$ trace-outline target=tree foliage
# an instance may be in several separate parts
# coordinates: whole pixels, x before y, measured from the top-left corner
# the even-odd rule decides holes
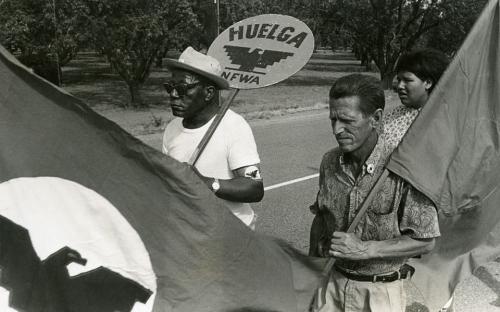
[[[448,13],[449,19],[439,27],[436,27],[426,34],[424,44],[438,49],[451,56],[455,54],[458,49],[475,22],[479,14],[488,0],[463,0],[457,2],[450,10]]]
[[[84,45],[93,47],[105,55],[114,70],[125,82],[129,88],[132,106],[143,106],[140,90],[148,76],[153,61],[159,66],[169,49],[181,50],[190,45],[198,49],[208,49],[218,30],[214,27],[214,1],[204,0],[0,0],[0,43],[16,55],[22,62],[53,82],[60,81],[60,67],[68,63]],[[390,87],[394,76],[394,66],[400,54],[422,44],[432,46],[452,55],[457,49],[487,0],[251,0],[219,0],[220,31],[247,17],[270,13],[294,16],[307,24],[315,34],[316,46],[328,44],[334,47],[351,47],[364,65],[376,63],[385,87]]]
[[[343,40],[348,40],[362,61],[367,62],[373,60],[379,69],[383,85],[387,88],[391,87],[394,74],[394,66],[401,53],[408,51],[425,41],[429,33],[457,21],[459,13],[462,14],[462,19],[475,19],[479,12],[465,9],[472,0],[332,0],[330,6],[330,26],[333,32],[340,36],[344,36]]]
[[[35,72],[55,83],[60,81],[60,67],[68,63],[76,54],[82,44],[87,40],[80,17],[83,9],[82,3],[78,0],[57,0],[49,1],[27,0],[5,0],[0,3],[0,43],[17,56],[20,61],[27,66],[33,68]]]
[[[322,46],[327,36],[325,32],[325,24],[328,20],[329,6],[329,1],[321,0],[288,0],[284,1],[274,0],[265,0],[266,3],[265,8],[267,8],[267,13],[272,13],[289,15],[295,17],[305,23],[311,30],[315,38],[315,46],[317,47]]]
[[[199,27],[195,16],[188,0],[86,0],[88,11],[88,26],[96,47],[106,56],[112,67],[126,83],[130,92],[132,106],[139,107],[144,105],[140,93],[140,89],[149,75],[152,63],[159,54],[176,38],[188,37],[195,30]],[[128,102],[123,104],[128,107]]]
[[[323,24],[325,20],[324,15],[328,6],[328,2],[323,0],[256,0],[252,1],[238,0],[221,0],[220,5],[220,16],[221,29],[225,29],[238,21],[257,15],[264,14],[279,14],[292,16],[304,22],[312,30],[318,46],[321,43]]]
[[[220,27],[222,31],[227,28],[233,24],[241,20],[257,15],[264,14],[264,0],[249,1],[241,0],[220,0]]]

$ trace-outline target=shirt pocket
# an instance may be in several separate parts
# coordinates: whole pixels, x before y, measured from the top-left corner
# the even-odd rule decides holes
[[[389,193],[381,192],[374,197],[368,210],[368,213],[374,215],[374,216],[381,215],[387,215],[392,213],[394,208],[391,204],[392,201],[390,200],[391,194]]]

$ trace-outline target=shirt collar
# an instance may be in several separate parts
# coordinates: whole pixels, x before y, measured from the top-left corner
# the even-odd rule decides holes
[[[383,137],[384,136],[379,135],[378,138],[377,143],[372,152],[366,161],[363,167],[365,171],[366,172],[372,176],[375,171],[375,169],[378,164],[384,150],[384,147],[385,143]]]
[[[363,165],[363,174],[367,173],[371,175],[373,175],[375,171],[377,165],[383,153],[384,149],[385,143],[384,139],[382,135],[378,135],[378,139],[376,144],[372,152]],[[350,164],[345,160],[343,152],[339,158],[339,162],[341,166],[344,169]]]

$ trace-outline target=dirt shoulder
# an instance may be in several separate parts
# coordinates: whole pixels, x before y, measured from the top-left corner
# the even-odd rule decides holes
[[[168,107],[156,107],[140,110],[136,110],[111,107],[94,107],[93,109],[100,114],[116,123],[128,132],[135,136],[142,136],[162,132],[167,124],[173,117]],[[268,122],[277,122],[282,119],[286,118],[297,117],[303,115],[323,113],[327,111],[327,103],[318,103],[317,105],[306,107],[294,107],[272,110],[266,110],[246,112],[239,112],[245,119],[251,123]]]
[[[317,114],[326,112],[328,108],[327,95],[328,87],[315,87],[318,89],[313,90],[301,88],[303,93],[308,94],[300,99],[303,101],[308,101],[308,106],[298,102],[299,100],[291,93],[286,90],[280,90],[273,92],[274,102],[284,104],[281,106],[277,104],[269,105],[265,102],[259,105],[236,102],[232,109],[243,116],[250,124],[262,122],[277,122],[285,118],[299,118],[304,115],[311,114]],[[95,111],[118,124],[128,132],[135,136],[143,136],[162,132],[165,127],[173,117],[168,105],[159,105],[140,110],[119,108],[111,105],[100,105],[92,107]],[[392,91],[386,91],[386,111],[399,104],[399,100],[397,94]],[[258,102],[258,93],[256,91],[254,100]],[[268,91],[266,95],[268,102],[271,93]],[[246,95],[247,99],[252,97]]]

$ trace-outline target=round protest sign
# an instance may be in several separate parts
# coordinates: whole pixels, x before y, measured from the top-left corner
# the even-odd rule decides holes
[[[243,89],[259,88],[271,85],[284,80],[298,71],[306,64],[312,54],[314,47],[314,38],[312,32],[305,23],[293,17],[273,14],[266,14],[248,18],[236,23],[221,33],[211,45],[207,54],[213,56],[221,63],[223,70],[221,76],[227,80],[232,88]]]

